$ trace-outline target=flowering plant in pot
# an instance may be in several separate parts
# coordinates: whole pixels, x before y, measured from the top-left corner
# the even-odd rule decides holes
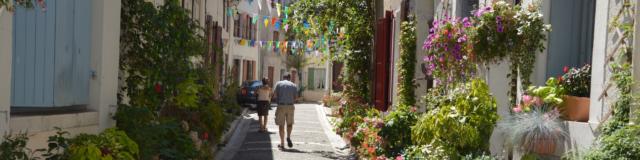
[[[584,122],[588,121],[589,117],[589,111],[590,101],[589,97],[590,93],[591,71],[591,66],[588,64],[580,68],[574,68],[564,67],[563,71],[566,73],[560,78],[559,83],[564,89],[566,95],[563,98],[564,102],[561,108],[562,113],[564,119],[568,120]]]
[[[522,101],[512,109],[512,114],[506,117],[504,121],[497,124],[499,128],[507,132],[508,140],[518,149],[527,153],[532,153],[540,155],[550,155],[554,153],[556,148],[556,144],[567,137],[567,133],[562,126],[560,119],[560,113],[557,106],[562,103],[559,92],[561,90],[559,86],[530,87],[527,95],[522,95]],[[552,78],[547,83],[554,83],[557,81]]]
[[[436,82],[461,82],[475,71],[475,64],[472,63],[473,55],[471,54],[472,46],[468,41],[468,32],[473,29],[473,24],[471,19],[467,18],[460,19],[459,17],[454,18],[446,16],[443,19],[435,20],[427,38],[422,48],[427,51],[427,55],[423,59],[427,65],[427,74],[434,76]]]

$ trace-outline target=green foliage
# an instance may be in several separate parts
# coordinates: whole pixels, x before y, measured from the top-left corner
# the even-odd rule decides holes
[[[584,159],[589,160],[603,160],[626,159],[640,159],[640,135],[640,125],[629,125],[615,131],[609,135],[604,136],[599,138],[599,146],[589,152],[585,155]]]
[[[35,152],[28,148],[26,146],[28,139],[27,134],[25,133],[18,133],[20,134],[12,135],[7,135],[3,136],[2,144],[1,142],[0,145],[0,159],[7,160],[29,160],[36,159],[32,157]]]
[[[412,142],[410,128],[415,124],[418,119],[418,114],[415,109],[405,105],[400,104],[397,109],[390,112],[384,119],[385,125],[379,133],[385,143],[384,148],[386,157],[393,157],[401,154],[405,149],[413,144]]]
[[[41,155],[46,158],[48,160],[56,160],[69,159],[69,154],[68,149],[70,145],[70,141],[71,140],[66,137],[71,133],[64,131],[60,128],[59,127],[55,127],[56,131],[56,134],[48,138],[48,149],[42,149],[42,151],[46,151],[47,152]]]
[[[511,90],[509,92],[511,96],[513,105],[515,103],[514,99],[516,96],[518,74],[524,87],[531,85],[530,76],[534,69],[535,55],[545,49],[546,35],[550,30],[550,25],[544,23],[539,5],[536,3],[531,4],[522,10],[519,5],[513,6],[503,1],[494,2],[491,7],[481,8],[475,11],[475,19],[478,23],[475,34],[472,39],[474,50],[477,54],[478,62],[489,63],[496,63],[507,58],[511,61],[511,70],[508,75],[510,79]]]
[[[288,34],[292,34],[296,39],[303,41],[319,37],[326,37],[331,40],[337,40],[338,45],[331,47],[330,58],[345,62],[345,66],[342,76],[346,94],[356,95],[365,99],[370,99],[370,66],[373,44],[374,13],[373,0],[352,0],[348,1],[338,0],[300,0],[293,3],[289,8],[296,11],[289,15],[290,24],[293,27]],[[309,28],[303,26],[305,22],[309,24]],[[338,56],[333,54],[338,52]]]
[[[527,94],[531,95],[532,96],[541,98],[543,102],[549,105],[556,107],[560,105],[563,101],[562,96],[565,92],[564,88],[560,86],[560,84],[558,80],[552,77],[547,80],[546,85],[547,86],[530,86],[527,90]]]
[[[114,128],[110,128],[98,135],[81,134],[71,140],[71,144],[69,147],[69,159],[74,160],[109,160],[113,159],[124,160],[131,160],[138,159],[139,149],[137,144],[133,140],[129,138],[125,132],[118,130]]]
[[[431,97],[427,105],[430,110],[418,120],[415,126],[411,128],[413,142],[417,145],[431,145],[448,149],[446,152],[450,157],[455,158],[468,154],[479,154],[488,151],[489,138],[498,119],[496,102],[489,92],[488,86],[483,80],[475,79],[470,82],[464,84],[460,84],[455,90],[451,91],[446,95]],[[440,92],[441,90],[435,89],[430,92]]]
[[[401,24],[400,54],[400,58],[398,63],[399,75],[399,83],[398,88],[399,100],[399,104],[404,105],[415,105],[416,101],[415,90],[416,86],[415,81],[416,51],[416,37],[415,22],[413,19],[409,19]]]
[[[632,105],[637,105],[632,102],[637,102],[637,97],[632,94],[632,89],[634,82],[632,74],[632,68],[631,64],[627,63],[612,63],[611,66],[613,69],[613,73],[612,77],[616,85],[618,96],[616,100],[611,107],[611,117],[606,121],[601,129],[603,135],[609,135],[618,129],[623,128],[626,124],[630,122],[630,109]]]
[[[403,155],[404,159],[408,159],[413,160],[417,159],[430,160],[446,160],[453,159],[453,158],[449,156],[454,154],[453,149],[447,148],[444,146],[433,145],[427,144],[429,145],[416,145],[408,147],[404,154]]]
[[[189,138],[187,130],[174,120],[157,120],[150,108],[146,107],[136,107],[129,106],[125,107],[119,107],[115,117],[118,127],[123,129],[140,147],[140,159],[153,159],[153,157],[157,156],[163,159],[186,159],[195,158],[197,155],[197,150],[194,145],[194,142]]]
[[[126,96],[130,98],[129,104],[133,106],[141,106],[150,107],[154,110],[161,110],[163,106],[170,106],[175,105],[179,107],[190,108],[196,107],[199,98],[197,93],[207,89],[207,85],[195,82],[205,79],[198,73],[206,71],[202,61],[206,56],[206,47],[204,38],[197,33],[201,31],[197,22],[192,20],[185,9],[175,0],[167,0],[162,7],[156,8],[153,3],[142,0],[122,1],[121,28],[120,69],[124,74],[122,78],[125,82],[125,86],[121,88],[120,96]]]
[[[559,82],[564,89],[567,95],[575,96],[580,97],[590,97],[591,75],[591,65],[588,64],[580,68],[572,68],[565,73],[562,78]]]
[[[22,7],[27,8],[29,9],[34,8],[35,5],[33,0],[0,0],[0,10],[5,8],[9,11],[14,11],[16,7]],[[38,4],[42,9],[44,11],[46,6],[44,0],[38,0]],[[0,15],[2,15],[2,12],[0,12]]]

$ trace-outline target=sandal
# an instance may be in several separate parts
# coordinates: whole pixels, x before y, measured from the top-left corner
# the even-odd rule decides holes
[[[277,147],[282,151],[286,150],[285,149],[285,147],[281,144],[280,143]]]
[[[290,138],[287,138],[288,147],[291,148],[293,147],[293,144]]]

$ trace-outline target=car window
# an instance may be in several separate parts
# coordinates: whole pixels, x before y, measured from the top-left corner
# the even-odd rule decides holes
[[[260,81],[253,81],[251,85],[251,87],[257,87],[262,86],[262,82]]]

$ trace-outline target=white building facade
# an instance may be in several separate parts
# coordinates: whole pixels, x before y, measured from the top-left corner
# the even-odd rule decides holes
[[[565,125],[569,134],[563,145],[557,148],[556,155],[560,156],[564,153],[570,151],[583,150],[591,147],[596,137],[597,127],[604,121],[609,110],[608,106],[614,101],[613,97],[601,99],[599,98],[610,81],[611,74],[605,66],[607,60],[605,56],[614,50],[618,35],[608,30],[609,24],[622,5],[620,1],[574,0],[540,0],[545,22],[552,25],[552,31],[548,35],[545,50],[537,55],[535,67],[531,80],[534,85],[543,85],[548,78],[562,75],[562,66],[579,67],[585,64],[592,64],[592,68],[590,118],[588,122],[564,121]],[[421,71],[420,64],[424,63],[421,58],[424,53],[421,47],[428,34],[430,25],[436,15],[441,15],[445,10],[449,15],[461,17],[469,16],[475,6],[484,6],[493,1],[481,0],[476,1],[460,0],[439,1],[407,0],[401,1],[389,0],[378,0],[377,3],[384,3],[384,7],[377,10],[392,11],[395,18],[400,16],[402,10],[407,9],[416,14],[417,23],[417,60],[416,77],[419,84],[416,94],[419,98],[425,95],[427,79],[419,79],[426,76]],[[498,111],[500,116],[505,116],[509,114],[509,107],[508,88],[503,84],[508,84],[507,74],[509,70],[509,62],[505,61],[501,63],[489,66],[490,70],[484,70],[482,74],[487,77],[491,91],[498,101]],[[506,156],[510,154],[503,148],[504,138],[497,129],[491,139],[491,151],[493,155]],[[396,62],[398,58],[399,32],[398,28],[400,21],[394,19],[392,51],[394,58],[392,62]],[[635,32],[633,43],[635,47],[633,53],[634,64],[640,64],[640,45],[638,41],[639,33]],[[391,90],[393,95],[392,102],[397,103],[397,74],[393,74]],[[524,5],[535,2],[532,0],[508,0],[509,3],[516,3]],[[636,65],[634,69],[635,80],[640,78],[640,68]],[[448,10],[443,9],[443,3],[448,3]],[[522,153],[513,153],[518,160]],[[410,3],[410,7],[403,7],[403,3]],[[640,26],[636,20],[636,32]],[[640,17],[636,13],[635,18]],[[392,72],[397,73],[397,69]],[[635,87],[637,91],[640,87]]]

